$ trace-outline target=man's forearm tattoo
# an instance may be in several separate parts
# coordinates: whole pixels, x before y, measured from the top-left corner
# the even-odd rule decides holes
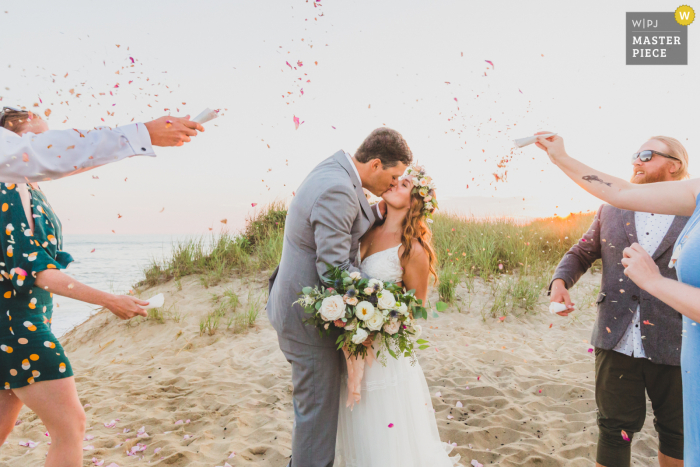
[[[598,182],[606,185],[610,187],[612,186],[612,183],[607,183],[595,175],[587,175],[582,177],[582,179],[590,183],[595,182],[593,181]]]

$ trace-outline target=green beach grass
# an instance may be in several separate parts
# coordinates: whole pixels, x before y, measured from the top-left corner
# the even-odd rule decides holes
[[[495,317],[505,315],[517,308],[528,312],[532,310],[549,282],[552,272],[566,251],[581,238],[592,222],[594,213],[571,214],[564,218],[557,217],[536,219],[526,223],[507,218],[477,219],[446,212],[436,214],[432,225],[433,243],[438,259],[438,292],[441,300],[448,303],[454,301],[456,288],[462,282],[469,292],[473,291],[475,276],[490,284],[493,302],[486,314]],[[172,256],[159,261],[154,259],[144,271],[144,279],[137,286],[153,286],[174,279],[177,285],[182,277],[198,273],[201,285],[206,288],[216,285],[233,274],[244,275],[271,270],[278,264],[282,250],[284,226],[287,211],[284,203],[278,202],[267,206],[246,222],[246,228],[236,235],[225,230],[219,234],[188,239],[174,245]],[[202,324],[202,332],[214,332],[223,316],[214,312],[208,322]],[[254,313],[248,311],[247,324],[255,321]],[[237,327],[246,327],[241,320]]]

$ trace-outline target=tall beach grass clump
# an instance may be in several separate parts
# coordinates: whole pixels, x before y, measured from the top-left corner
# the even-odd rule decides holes
[[[484,219],[462,216],[447,212],[435,214],[432,226],[433,244],[438,260],[438,278],[437,289],[440,301],[450,303],[455,299],[458,285],[463,281],[469,294],[474,292],[474,278],[478,277],[490,284],[493,303],[488,314],[494,316],[506,314],[516,308],[530,311],[534,308],[548,283],[554,268],[569,248],[577,242],[590,226],[595,213],[578,213],[563,217],[542,218],[523,223],[507,217]],[[284,203],[276,201],[246,220],[246,228],[236,235],[226,231],[209,237],[192,238],[175,244],[171,256],[160,261],[152,260],[144,272],[145,278],[138,285],[151,286],[174,279],[180,289],[180,277],[198,273],[201,285],[207,288],[217,284],[232,273],[247,274],[271,269],[277,266],[281,256],[287,207]],[[236,322],[229,318],[227,327],[246,328],[256,321],[257,311],[254,307],[242,313],[232,313]],[[201,331],[212,334],[222,322],[224,313],[219,310],[203,321]],[[236,310],[238,298],[228,297],[227,308]]]
[[[274,268],[278,264],[282,250],[284,228],[287,210],[285,203],[277,202],[267,206],[246,221],[246,228],[240,234],[233,234],[227,231],[216,234],[188,239],[174,244],[171,256],[162,260],[152,259],[144,271],[144,279],[136,285],[149,287],[173,279],[177,281],[182,277],[194,274],[200,274],[200,283],[207,288],[217,284],[226,276],[233,272],[246,273]]]

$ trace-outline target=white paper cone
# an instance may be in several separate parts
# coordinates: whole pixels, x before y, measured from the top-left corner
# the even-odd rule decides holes
[[[567,310],[567,306],[563,303],[550,302],[549,310],[551,314],[555,314]]]
[[[198,123],[203,124],[218,117],[218,112],[207,108],[204,110],[191,121],[193,121]]]
[[[514,139],[513,141],[516,146],[520,148],[534,143],[536,142],[538,137],[550,137],[555,135],[558,133],[548,133],[550,134],[546,134],[536,135],[532,136],[518,139]]]
[[[148,300],[149,304],[145,306],[142,306],[142,308],[147,309],[158,308],[163,306],[164,302],[164,295],[161,293],[152,297]]]

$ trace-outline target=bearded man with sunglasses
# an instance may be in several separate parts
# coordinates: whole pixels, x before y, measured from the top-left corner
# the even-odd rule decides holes
[[[189,116],[182,118],[167,116],[145,123],[136,123],[114,128],[104,127],[91,130],[80,130],[74,129],[46,131],[45,123],[39,115],[24,109],[6,106],[0,110],[0,181],[14,183],[35,182],[61,178],[137,155],[155,157],[153,146],[181,146],[204,129],[200,124],[189,120]],[[27,131],[22,135],[17,134],[20,128]]]
[[[590,228],[580,241],[567,252],[557,267],[550,285],[551,302],[566,303],[567,309],[559,314],[564,317],[575,310],[568,291],[597,259],[602,259],[603,269],[600,293],[597,298],[598,312],[591,340],[595,350],[596,401],[598,408],[597,422],[599,427],[596,466],[611,467],[630,466],[631,442],[634,435],[642,429],[646,414],[646,391],[652,403],[655,427],[659,437],[658,459],[661,467],[683,466],[683,425],[682,382],[680,365],[682,316],[672,308],[635,285],[625,274],[621,263],[624,249],[637,241],[652,257],[663,276],[677,280],[675,269],[668,268],[674,244],[689,218],[685,217],[628,211],[604,204],[599,209]],[[682,144],[674,138],[658,136],[650,139],[632,157],[633,173],[630,182],[640,184],[687,179],[688,155]],[[592,175],[587,183],[606,183]]]

